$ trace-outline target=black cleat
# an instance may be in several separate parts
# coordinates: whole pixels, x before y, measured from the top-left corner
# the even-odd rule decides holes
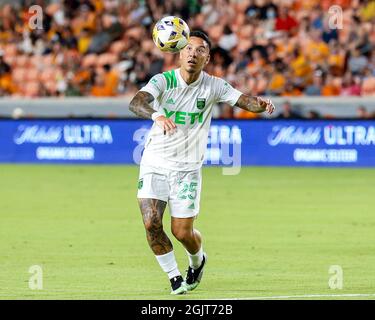
[[[187,273],[186,280],[185,279],[187,290],[190,291],[194,290],[199,284],[203,275],[203,270],[205,266],[207,261],[207,257],[206,253],[203,253],[203,259],[201,264],[199,268],[195,269],[194,269],[189,266]]]
[[[171,279],[170,279],[172,290],[171,289],[171,294],[176,295],[181,294],[185,294],[187,291],[186,285],[182,277],[183,276],[177,276]]]

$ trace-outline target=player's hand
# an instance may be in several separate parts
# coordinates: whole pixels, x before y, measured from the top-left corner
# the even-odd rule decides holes
[[[164,131],[164,135],[167,134],[173,134],[177,129],[177,127],[175,123],[170,119],[162,115],[161,115],[155,119],[155,123]]]
[[[271,100],[269,99],[262,99],[261,97],[257,97],[258,101],[258,103],[264,110],[266,112],[270,115],[275,111],[275,107]]]

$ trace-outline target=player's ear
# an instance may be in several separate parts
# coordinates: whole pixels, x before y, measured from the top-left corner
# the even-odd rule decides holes
[[[210,54],[208,54],[205,64],[206,65],[209,63],[210,59]]]

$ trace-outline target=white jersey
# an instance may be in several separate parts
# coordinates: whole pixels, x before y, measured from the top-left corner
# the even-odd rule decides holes
[[[190,171],[199,169],[202,165],[207,145],[207,141],[212,115],[212,108],[216,103],[223,102],[230,104],[232,107],[237,101],[242,93],[234,88],[224,80],[206,73],[202,71],[197,80],[189,85],[184,81],[180,73],[180,69],[177,69],[155,75],[140,91],[144,91],[150,93],[155,99],[153,103],[153,108],[167,117],[172,119],[177,127],[177,131],[171,135],[164,135],[163,130],[154,123],[149,133],[140,165],[145,165],[158,166],[169,170]]]

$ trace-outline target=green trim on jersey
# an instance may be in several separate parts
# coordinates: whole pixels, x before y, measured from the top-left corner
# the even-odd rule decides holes
[[[163,72],[163,74],[167,82],[167,86],[166,90],[169,90],[177,87],[177,79],[176,75],[175,70],[169,70],[171,71]]]

